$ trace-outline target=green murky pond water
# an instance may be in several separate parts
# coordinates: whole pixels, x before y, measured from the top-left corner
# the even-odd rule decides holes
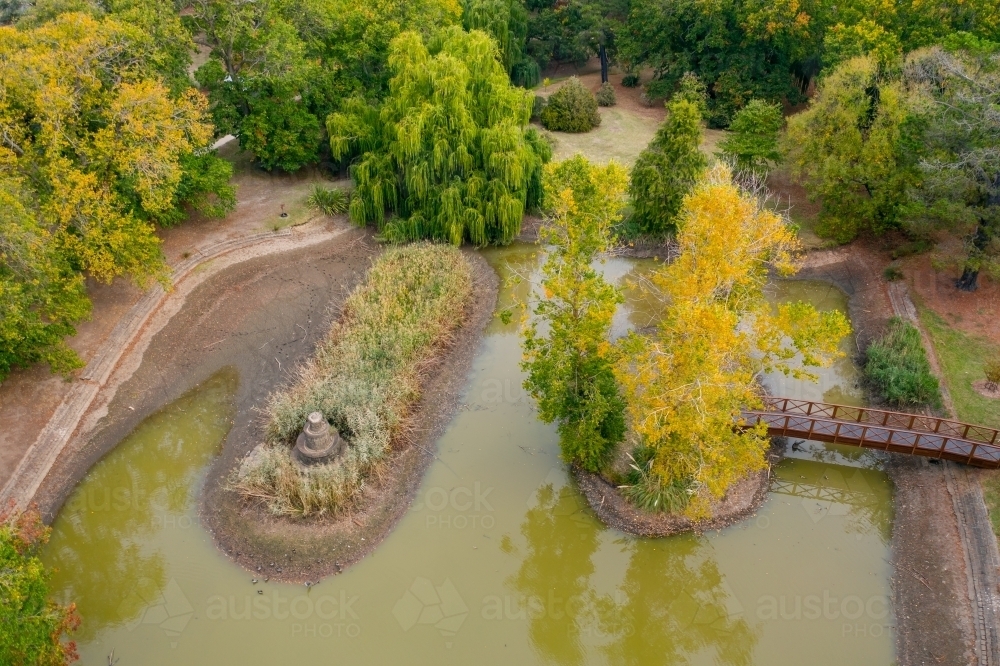
[[[313,587],[251,582],[251,575],[221,557],[198,519],[198,496],[208,463],[218,451],[231,423],[237,378],[224,370],[144,422],[84,478],[58,517],[44,560],[59,570],[53,583],[57,599],[76,601],[84,622],[79,637],[83,664],[104,664],[113,648],[121,666],[171,664],[537,664],[892,664],[894,656],[887,557],[892,512],[890,483],[867,452],[804,442],[781,464],[769,500],[754,519],[717,533],[652,540],[634,538],[601,526],[574,487],[559,457],[555,427],[540,423],[521,385],[517,324],[506,325],[493,321],[468,379],[463,406],[438,444],[438,454],[408,515],[371,557]],[[849,361],[823,372],[818,387],[783,379],[779,389],[788,395],[857,401],[856,372]],[[534,247],[517,245],[486,253],[502,275],[537,273],[539,257]],[[821,283],[791,282],[775,286],[775,298],[809,299],[823,307],[845,307],[844,295]],[[633,288],[616,322],[616,334],[655,323],[655,307]],[[605,265],[609,277],[636,279],[651,268],[649,262],[615,259]],[[503,289],[501,308],[531,288],[524,283]]]

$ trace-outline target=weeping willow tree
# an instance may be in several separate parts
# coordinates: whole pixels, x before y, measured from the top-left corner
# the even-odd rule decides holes
[[[542,166],[552,156],[549,146],[534,130],[526,129],[533,100],[528,92],[513,87],[498,57],[498,45],[484,32],[453,27],[442,30],[426,46],[419,34],[405,31],[391,42],[389,63],[393,73],[388,98],[377,108],[358,98],[348,100],[342,112],[330,115],[327,122],[334,159],[351,160],[351,174],[357,186],[350,207],[350,218],[360,226],[376,225],[386,240],[397,242],[426,238],[460,244],[465,240],[477,245],[509,243],[518,233],[524,212],[540,203]]]
[[[530,88],[538,84],[540,77],[540,69],[538,63],[525,52],[528,29],[528,13],[522,0],[465,0],[463,11],[463,25],[468,30],[478,29],[486,32],[497,41],[501,61],[510,74],[511,79],[515,85]]]

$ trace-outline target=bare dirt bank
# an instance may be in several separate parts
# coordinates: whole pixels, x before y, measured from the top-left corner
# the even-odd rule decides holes
[[[330,323],[330,305],[362,277],[377,249],[367,233],[341,225],[340,231],[301,248],[253,257],[232,257],[227,267],[207,265],[195,270],[205,274],[189,288],[175,290],[171,303],[158,311],[134,344],[126,351],[73,439],[66,445],[34,497],[46,518],[52,518],[76,483],[99,458],[114,447],[145,418],[224,367],[235,367],[241,375],[237,399],[240,417],[255,422],[253,409],[257,401],[284,378],[291,364],[310,353]]]
[[[949,464],[933,464],[925,459],[889,453],[885,455],[885,469],[894,484],[894,516],[891,547],[893,605],[896,618],[895,638],[899,666],[994,663],[980,658],[984,655],[977,645],[977,629],[974,623],[973,577],[968,558],[972,546],[965,537],[956,511],[957,489],[948,482]],[[883,331],[888,321],[895,313],[887,285],[880,273],[889,261],[861,241],[850,246],[811,253],[797,278],[829,281],[848,293],[850,316],[857,336],[859,356],[869,343]]]

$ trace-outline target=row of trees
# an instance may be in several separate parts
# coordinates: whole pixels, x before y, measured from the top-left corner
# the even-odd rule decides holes
[[[652,67],[655,76],[648,90],[655,96],[669,96],[685,72],[694,72],[707,84],[710,94],[710,123],[727,127],[735,112],[753,98],[794,104],[801,101],[817,74],[855,56],[870,55],[883,65],[897,61],[903,53],[933,44],[958,31],[966,31],[980,38],[1000,38],[1000,7],[990,0],[946,0],[931,6],[918,0],[886,3],[875,0],[800,0],[784,2],[763,2],[759,0],[725,0],[709,3],[692,0],[632,0],[628,18],[619,37],[621,63],[632,68]]]
[[[966,239],[966,258],[958,287],[974,291],[981,269],[1000,274],[1000,44],[959,36],[946,48],[941,46],[913,51],[899,68],[886,68],[869,56],[846,61],[823,80],[810,109],[789,119],[787,149],[794,172],[822,204],[820,233],[844,242],[867,230],[877,233],[900,228],[915,241],[926,240],[935,229],[946,229]]]

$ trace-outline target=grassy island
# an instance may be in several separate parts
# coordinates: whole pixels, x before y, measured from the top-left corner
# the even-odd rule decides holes
[[[432,362],[462,322],[462,314],[472,294],[472,269],[462,253],[454,247],[424,243],[389,249],[375,261],[365,281],[346,301],[342,314],[291,386],[271,396],[267,408],[267,442],[246,459],[232,485],[242,495],[263,500],[272,512],[279,515],[308,515],[338,513],[350,507],[367,481],[389,455],[391,442],[405,434],[406,416],[420,396],[422,369]],[[307,414],[319,410],[349,443],[343,460],[304,469],[291,459],[291,447],[306,421]]]

